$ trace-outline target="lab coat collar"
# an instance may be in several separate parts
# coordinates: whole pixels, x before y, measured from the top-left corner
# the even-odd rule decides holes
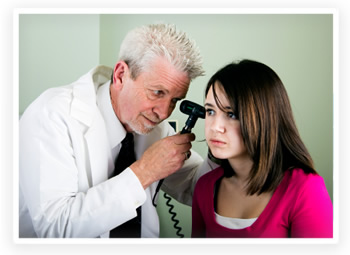
[[[78,120],[87,126],[91,126],[94,119],[98,110],[96,106],[96,94],[98,87],[105,83],[110,79],[113,69],[109,67],[105,66],[97,66],[89,72],[83,76],[74,84],[73,93],[73,97],[71,109],[71,116]],[[88,85],[92,85],[94,86],[86,86]]]

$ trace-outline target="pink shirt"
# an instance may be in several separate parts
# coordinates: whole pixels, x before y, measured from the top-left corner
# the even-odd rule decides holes
[[[326,188],[323,178],[316,174],[306,174],[302,169],[296,169],[286,172],[282,181],[276,189],[269,202],[261,214],[251,226],[243,229],[229,229],[218,224],[215,219],[214,208],[214,191],[216,181],[222,177],[224,172],[222,168],[220,167],[201,177],[196,185],[193,198],[192,211],[192,237],[207,237],[256,238],[260,237],[265,238],[280,238],[293,237],[298,238],[302,237],[309,238],[319,237],[326,238],[333,238],[333,210],[332,203]]]

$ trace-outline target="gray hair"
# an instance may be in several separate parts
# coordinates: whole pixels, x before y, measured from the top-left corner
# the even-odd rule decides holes
[[[119,60],[125,61],[128,65],[131,72],[131,78],[136,79],[141,72],[148,71],[147,69],[154,60],[159,57],[165,57],[178,71],[185,72],[191,80],[199,76],[204,75],[204,71],[202,68],[202,59],[199,50],[193,41],[188,38],[185,32],[177,31],[175,25],[167,24],[153,24],[136,28],[127,34],[121,45],[119,55]]]

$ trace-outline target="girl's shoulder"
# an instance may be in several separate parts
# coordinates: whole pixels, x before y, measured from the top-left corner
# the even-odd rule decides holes
[[[199,185],[207,186],[208,185],[214,185],[214,184],[217,180],[223,176],[224,172],[223,168],[220,165],[219,167],[212,170],[200,177],[197,183]]]
[[[296,169],[289,170],[286,172],[284,177],[285,181],[287,181],[289,185],[291,185],[299,187],[306,185],[306,184],[309,185],[312,183],[324,182],[323,181],[323,179],[319,174],[315,173],[307,173],[303,171],[305,170],[298,168],[294,168]]]
[[[327,189],[323,177],[316,173],[305,173],[302,169],[296,168],[286,172],[284,178],[280,184],[281,188],[291,195],[292,194],[307,195],[312,196],[318,193],[318,194],[323,193],[327,194]]]

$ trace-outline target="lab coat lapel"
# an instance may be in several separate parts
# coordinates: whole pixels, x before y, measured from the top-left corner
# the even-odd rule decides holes
[[[107,72],[112,70],[105,67],[100,67],[93,70],[78,80],[73,89],[73,98],[71,110],[71,115],[82,123],[81,127],[86,141],[87,148],[86,155],[86,170],[88,177],[90,186],[94,186],[108,179],[108,168],[112,164],[108,140],[106,132],[105,123],[100,113],[96,103],[96,92],[99,86],[106,82],[109,78]]]
[[[92,183],[92,187],[108,179],[108,170],[113,164],[111,156],[111,152],[109,146],[108,140],[106,135],[104,121],[100,114],[96,114],[91,126],[88,130],[85,135],[88,151],[89,156],[88,159],[90,163],[91,171]]]

